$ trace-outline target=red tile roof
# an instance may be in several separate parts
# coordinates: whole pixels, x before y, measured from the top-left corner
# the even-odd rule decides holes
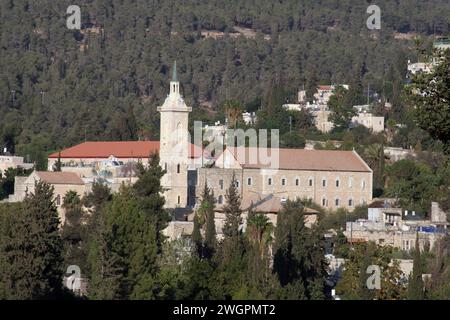
[[[52,172],[40,171],[36,171],[36,175],[42,180],[50,184],[61,184],[80,185],[84,185],[84,183],[82,179],[75,173],[71,172]]]
[[[318,88],[318,90],[330,91],[334,89],[333,88],[331,85],[319,85]]]
[[[339,171],[362,172],[371,172],[370,168],[359,156],[356,152],[352,151],[318,150],[292,149],[280,148],[281,149],[259,148],[241,148],[246,151],[239,151],[240,148],[229,148],[233,155],[244,168],[256,168],[298,170],[323,171]],[[270,163],[266,158],[273,156],[278,158],[278,163],[274,162]],[[278,150],[278,156],[276,153]]]
[[[111,155],[117,158],[147,158],[154,152],[159,152],[160,146],[160,141],[91,141],[79,144],[61,151],[60,155],[62,159],[67,158],[73,158],[77,159],[86,158],[109,158]],[[192,144],[191,143],[190,154],[191,157],[198,157],[202,149]],[[59,152],[55,152],[48,157],[54,159],[59,157]]]

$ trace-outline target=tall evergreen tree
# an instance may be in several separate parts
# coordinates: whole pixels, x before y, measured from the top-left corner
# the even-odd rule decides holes
[[[409,278],[408,285],[408,300],[423,300],[424,296],[424,286],[422,278],[423,270],[423,264],[420,251],[418,235],[417,234],[416,241],[413,263],[413,269],[412,273]]]
[[[152,222],[156,229],[158,250],[161,251],[162,245],[164,241],[164,237],[162,231],[170,220],[170,215],[164,208],[165,200],[162,194],[164,190],[161,184],[161,179],[165,173],[159,164],[159,155],[155,153],[149,156],[149,159],[147,167],[139,163],[137,167],[137,173],[138,179],[132,187],[132,191],[135,196],[139,204],[139,208],[148,215],[148,217]]]
[[[80,267],[83,272],[87,271],[86,264],[86,234],[85,225],[83,221],[83,212],[81,200],[78,194],[74,191],[68,191],[63,198],[63,205],[65,220],[60,234],[64,244],[64,253],[65,265],[76,265]]]
[[[225,221],[223,229],[223,233],[224,237],[221,245],[222,249],[222,262],[227,263],[237,259],[238,260],[240,259],[243,251],[243,241],[241,225],[242,225],[241,197],[236,186],[234,175],[232,181],[226,193],[225,200],[226,198],[226,203],[223,209],[225,216]]]
[[[278,276],[285,293],[284,297],[291,299],[323,299],[325,294],[326,263],[324,259],[324,244],[320,234],[317,230],[312,230],[306,227],[304,221],[304,205],[299,201],[292,202],[288,201],[284,208],[278,215],[278,219],[275,240],[274,250],[275,254],[274,259],[274,270]]]
[[[8,229],[2,245],[2,258],[4,262],[2,265],[1,276],[4,288],[5,298],[10,299],[49,299],[58,297],[62,292],[63,268],[63,261],[62,250],[63,246],[59,232],[59,219],[56,207],[53,200],[53,187],[42,181],[36,181],[34,188],[34,193],[27,193],[20,212],[15,218]]]
[[[205,232],[204,241],[204,254],[206,258],[211,258],[214,253],[216,249],[217,241],[216,237],[215,218],[215,214],[214,195],[212,191],[208,187],[206,183],[204,189],[202,193],[202,201],[199,209],[202,213],[205,218],[204,228]]]

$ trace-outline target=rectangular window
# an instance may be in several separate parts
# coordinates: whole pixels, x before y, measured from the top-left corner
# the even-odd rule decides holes
[[[311,179],[309,179],[309,186],[312,187],[313,185],[313,180]]]
[[[340,185],[340,181],[338,180],[335,181],[336,187],[339,187]]]
[[[219,182],[219,186],[222,191],[224,187],[224,183],[222,179],[220,179]]]
[[[253,178],[249,177],[248,176],[247,181],[248,186],[251,186],[252,184],[252,179]]]
[[[286,184],[286,179],[284,178],[281,180],[282,186],[285,186]]]
[[[268,184],[269,186],[272,185],[272,178],[268,178]]]
[[[325,187],[326,187],[326,181],[324,178],[322,181],[322,186]]]
[[[298,186],[299,186],[300,182],[298,178],[295,180],[295,185]]]

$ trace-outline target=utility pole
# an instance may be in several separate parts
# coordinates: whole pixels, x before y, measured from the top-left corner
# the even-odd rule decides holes
[[[11,90],[12,96],[12,101],[13,107],[15,104],[15,95],[16,91],[15,90]]]
[[[41,96],[41,104],[44,104],[44,99],[45,91],[41,90],[40,92]]]

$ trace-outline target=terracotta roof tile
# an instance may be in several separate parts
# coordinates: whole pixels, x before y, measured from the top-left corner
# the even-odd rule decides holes
[[[40,171],[36,171],[36,175],[42,180],[50,184],[65,184],[80,185],[84,185],[84,181],[75,173],[71,172],[52,172]]]
[[[61,151],[61,158],[109,158],[111,155],[117,158],[148,158],[150,154],[156,151],[159,151],[160,145],[160,141],[92,141],[79,144]],[[191,144],[190,150],[190,157],[198,157],[201,152],[200,148]],[[58,158],[60,152],[55,152],[48,157],[50,158]]]
[[[276,169],[299,170],[324,171],[340,171],[363,172],[371,172],[371,170],[363,160],[359,156],[356,152],[352,151],[318,150],[293,149],[247,148],[229,148],[233,155],[244,168],[251,168],[268,169],[272,168]],[[266,163],[265,158],[273,155],[278,157],[278,163]],[[245,149],[245,153],[240,150]]]

